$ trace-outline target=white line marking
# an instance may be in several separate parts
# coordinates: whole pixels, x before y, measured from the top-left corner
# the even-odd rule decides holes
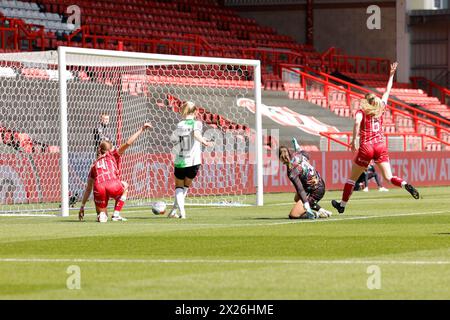
[[[394,265],[396,264],[403,265],[450,265],[450,261],[444,260],[438,261],[416,260],[324,260],[219,260],[197,259],[61,259],[39,258],[0,258],[0,263],[92,263],[146,263],[150,264],[177,263],[202,263],[219,264],[223,263],[236,264],[320,264],[388,264]],[[385,218],[389,218],[447,213],[449,211],[437,211],[433,212],[425,212],[398,214],[394,215],[370,216],[364,216],[335,219],[305,220],[296,220],[283,222],[267,223],[241,224],[181,224],[177,226],[188,226],[232,227],[270,226],[275,225],[292,224],[300,222],[310,222],[310,223],[368,219]],[[144,224],[136,224],[137,227]],[[153,223],[149,225],[157,225]]]
[[[35,214],[29,213],[31,214],[19,213],[14,213],[6,214],[0,213],[0,217],[47,217],[51,218],[58,217],[62,217],[61,215],[49,214]]]
[[[54,217],[62,217],[61,214],[39,213],[0,213],[0,217]],[[200,205],[192,205],[195,209],[197,211],[209,210],[214,209],[229,209],[237,206],[217,206],[209,204],[209,205]],[[386,197],[375,197],[373,198],[352,199],[351,202],[363,202],[367,201],[370,202],[383,199],[386,199]],[[292,202],[285,202],[266,204],[263,206],[266,207],[288,206],[294,204],[293,200]],[[146,210],[144,206],[140,208],[137,206],[133,206],[129,212],[129,213],[133,213]],[[252,207],[256,208],[254,205],[244,204],[239,207],[246,207],[250,208]],[[426,198],[420,200],[426,200],[435,201],[435,198]],[[85,214],[85,216],[94,216],[95,214]],[[79,209],[71,209],[72,212]],[[93,211],[93,208],[88,209]],[[324,202],[328,202],[326,199]]]
[[[249,260],[227,259],[117,259],[113,258],[109,259],[83,258],[79,259],[75,258],[0,258],[0,263],[106,263],[146,264],[168,264],[172,263],[205,264],[289,264],[308,264],[312,265],[323,264],[337,265],[366,264],[397,265],[450,265],[450,260],[440,260],[436,261],[428,260],[277,260],[259,259]]]
[[[222,228],[233,227],[253,227],[282,225],[304,223],[316,223],[333,222],[370,219],[391,218],[413,216],[428,215],[435,214],[450,213],[449,211],[436,211],[432,212],[425,212],[409,213],[389,215],[365,216],[359,216],[353,217],[335,215],[334,217],[339,217],[338,219],[334,218],[310,220],[304,219],[293,220],[276,222],[262,223],[239,223],[241,224],[233,223],[228,224],[190,223],[185,223],[181,220],[179,224],[168,224],[148,223],[144,223],[128,224],[131,226],[144,226],[149,225],[154,226],[158,225],[165,226],[192,226],[217,228],[224,227]],[[183,229],[177,229],[176,231],[183,231]],[[96,214],[88,214],[87,216]],[[176,223],[176,219],[172,220]],[[168,229],[163,231],[169,231]]]
[[[381,218],[390,218],[410,216],[415,216],[436,214],[449,213],[449,211],[436,211],[432,212],[425,212],[409,213],[390,215],[368,216],[355,216],[357,217],[337,216],[340,217],[336,219],[332,218],[311,220],[303,219],[285,221],[265,223],[253,223],[231,224],[224,224],[190,223],[183,223],[181,220],[179,226],[208,226],[217,227],[215,226],[224,227],[240,227],[263,226],[267,226],[280,225],[302,223],[311,223],[330,222],[334,222],[354,220],[376,219]],[[142,223],[138,225],[156,225],[153,223]]]

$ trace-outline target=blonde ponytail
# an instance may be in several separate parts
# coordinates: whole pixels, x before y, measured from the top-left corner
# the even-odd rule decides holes
[[[197,108],[196,107],[194,103],[190,101],[186,101],[182,103],[181,108],[181,115],[184,117],[195,114]]]
[[[384,108],[384,104],[381,99],[374,94],[372,93],[368,93],[370,94],[366,94],[365,99],[362,99],[361,102],[360,107],[363,112],[367,115],[372,116],[377,118],[381,116],[383,114]]]

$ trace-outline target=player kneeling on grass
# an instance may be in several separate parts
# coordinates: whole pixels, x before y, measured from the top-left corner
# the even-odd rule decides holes
[[[202,135],[202,129],[203,125],[201,121],[196,120],[197,114],[197,108],[193,102],[187,101],[182,104],[181,109],[181,113],[184,120],[178,123],[177,127],[171,137],[171,141],[176,143],[175,148],[174,174],[175,176],[175,198],[173,207],[168,216],[170,218],[186,218],[184,205],[186,196],[189,188],[197,175],[202,162],[202,152],[201,145],[208,146],[212,146],[213,142],[206,140]],[[177,213],[178,208],[180,214]]]
[[[289,219],[306,219],[327,218],[331,216],[332,213],[320,207],[318,203],[323,197],[325,193],[325,183],[319,174],[309,162],[309,156],[304,150],[297,150],[292,155],[287,147],[281,146],[279,149],[279,157],[281,162],[287,166],[287,174],[296,189],[296,192],[294,200],[296,202],[289,215]]]
[[[151,127],[150,123],[145,123],[135,134],[130,137],[126,143],[121,145],[118,149],[113,149],[112,144],[106,140],[101,142],[98,149],[97,158],[91,168],[88,179],[86,189],[83,196],[82,203],[79,213],[79,219],[81,222],[84,218],[84,207],[93,189],[94,192],[94,199],[96,207],[98,222],[107,222],[108,218],[107,211],[108,200],[111,198],[116,201],[112,218],[112,221],[127,221],[120,214],[126,198],[128,190],[128,185],[125,181],[121,181],[119,173],[121,162],[121,157],[124,153],[137,139],[145,130]]]

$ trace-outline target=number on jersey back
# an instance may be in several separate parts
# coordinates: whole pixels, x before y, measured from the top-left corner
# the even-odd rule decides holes
[[[175,153],[175,161],[174,165],[178,168],[182,168],[189,167],[201,164],[201,145],[199,141],[194,138],[194,132],[198,130],[201,134],[202,128],[202,122],[191,119],[187,119],[180,122],[177,126],[177,128],[174,133],[177,139],[178,143]]]
[[[377,117],[367,115],[362,111],[357,111],[356,117],[361,117],[360,138],[360,145],[367,143],[372,144],[381,143],[379,142],[384,142],[384,136],[382,128],[383,120],[383,116]]]
[[[90,178],[94,179],[96,183],[102,183],[107,181],[119,179],[120,157],[116,149],[114,151],[106,153],[105,155],[96,160],[91,168],[90,174]]]

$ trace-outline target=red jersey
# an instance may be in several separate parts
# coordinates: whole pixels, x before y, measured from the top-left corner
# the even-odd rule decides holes
[[[92,166],[90,172],[89,177],[95,180],[96,185],[101,183],[113,180],[119,180],[119,172],[121,161],[121,157],[117,151],[118,150],[114,150],[108,152],[104,155],[97,159]]]
[[[356,115],[361,114],[362,118],[359,135],[360,139],[360,145],[367,144],[375,144],[384,142],[384,133],[382,128],[383,122],[383,115],[377,118],[373,116],[367,115],[361,110],[358,110]]]

